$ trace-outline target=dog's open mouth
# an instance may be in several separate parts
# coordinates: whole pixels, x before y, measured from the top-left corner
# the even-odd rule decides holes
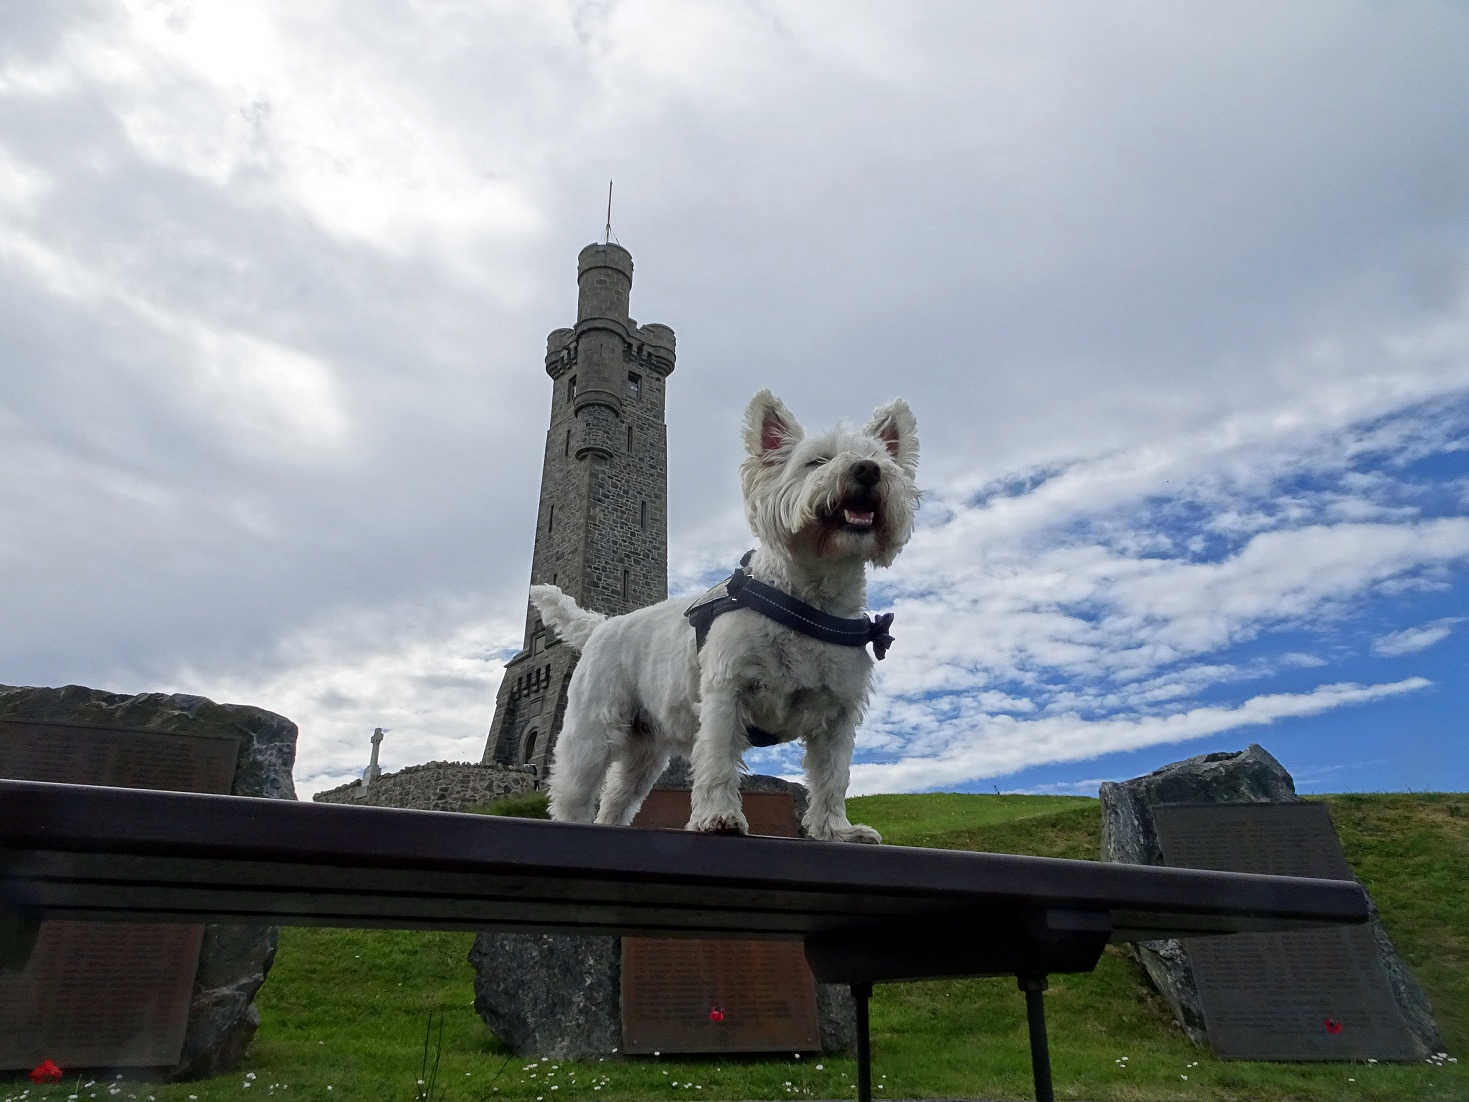
[[[876,494],[859,492],[848,495],[828,516],[827,522],[832,528],[855,533],[864,533],[873,531],[877,522],[880,502]]]

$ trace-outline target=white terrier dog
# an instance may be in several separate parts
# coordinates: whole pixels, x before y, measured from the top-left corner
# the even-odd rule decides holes
[[[763,389],[746,410],[744,437],[748,454],[740,470],[747,517],[760,545],[743,570],[691,607],[687,598],[671,600],[614,618],[583,610],[553,585],[532,586],[531,598],[546,624],[580,652],[549,779],[551,817],[564,821],[592,821],[600,790],[599,824],[628,825],[674,753],[689,757],[693,775],[691,831],[748,833],[738,791],[745,747],[804,739],[809,802],[802,824],[812,838],[873,843],[882,840],[875,829],[848,821],[844,804],[856,729],[866,707],[873,665],[864,644],[871,640],[880,658],[891,639],[883,632],[892,617],[866,620],[866,565],[889,566],[910,537],[919,494],[914,483],[919,452],[915,418],[901,398],[879,408],[862,431],[844,424],[810,439],[779,399]],[[701,622],[695,611],[707,605],[728,613]]]

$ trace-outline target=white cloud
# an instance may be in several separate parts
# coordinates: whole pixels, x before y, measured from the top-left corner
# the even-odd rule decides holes
[[[1416,627],[1392,632],[1375,639],[1372,645],[1372,652],[1380,656],[1393,657],[1420,652],[1437,644],[1450,636],[1459,623],[1465,622],[1463,618],[1444,618]]]
[[[1054,5],[925,4],[917,14],[862,4],[391,5],[358,0],[346,5],[15,5],[0,46],[0,296],[1,395],[0,556],[17,584],[0,595],[0,676],[206,692],[284,710],[302,725],[304,783],[356,774],[372,726],[393,725],[389,752],[464,757],[488,725],[496,667],[465,669],[466,658],[517,644],[546,406],[543,335],[575,316],[575,251],[602,230],[606,177],[618,180],[613,229],[637,256],[634,313],[678,329],[680,364],[669,385],[670,577],[676,593],[728,571],[749,542],[736,493],[737,414],[756,387],[772,384],[809,424],[856,416],[900,390],[919,414],[928,498],[919,537],[874,591],[900,615],[863,745],[897,756],[947,753],[943,723],[1160,722],[1199,703],[1238,708],[1241,683],[1336,661],[1335,627],[1381,633],[1377,614],[1461,583],[1469,486],[1418,462],[1459,455],[1469,439],[1469,264],[1459,231],[1469,143],[1462,13],[1455,8],[1161,11],[1140,24]]]
[[[1171,744],[1384,699],[1429,688],[1431,681],[1417,677],[1379,685],[1325,684],[1307,693],[1259,695],[1236,706],[1203,706],[1162,716],[1135,717],[1127,716],[1088,721],[1073,715],[1027,719],[987,716],[968,708],[940,732],[932,731],[921,741],[922,749],[894,762],[859,762],[852,767],[852,794],[917,791],[960,786],[993,777],[1003,776],[1038,763],[1089,760],[1110,752],[1135,750],[1159,744]]]
[[[1020,788],[1007,787],[999,790],[1002,794],[1097,797],[1101,784],[1125,779],[1127,778],[1097,778],[1049,783]]]
[[[904,760],[863,765],[864,788],[957,785],[1031,765],[1196,737],[1329,707],[1340,707],[1426,686],[1419,680],[1374,687],[1328,686],[1305,695],[1260,694],[1241,704],[1219,703],[1220,693],[1239,681],[1331,664],[1318,653],[1268,650],[1268,637],[1285,629],[1330,639],[1338,624],[1363,614],[1389,589],[1403,594],[1454,576],[1469,556],[1469,517],[1421,517],[1419,510],[1388,507],[1397,496],[1422,491],[1385,474],[1363,479],[1308,456],[1335,451],[1323,440],[1306,452],[1256,453],[1249,458],[1254,472],[1229,494],[1213,469],[1131,500],[1112,491],[1052,512],[1048,524],[1030,523],[974,545],[949,530],[975,531],[991,523],[983,514],[1034,508],[1025,498],[1048,493],[1048,480],[973,506],[947,487],[934,492],[927,508],[941,519],[939,531],[922,530],[884,587],[896,594],[898,644],[884,667],[862,745],[885,758],[901,747]],[[1198,559],[1158,538],[1177,522],[1180,503],[1214,501],[1237,516],[1252,511],[1261,521],[1235,533],[1241,542],[1217,559]],[[1379,641],[1378,653],[1439,641],[1458,622],[1445,620]],[[1278,478],[1300,479],[1306,469],[1319,486],[1295,493],[1295,508],[1265,512],[1254,504],[1272,502]],[[984,702],[984,693],[1017,694],[1040,709],[1039,717],[1004,715]],[[1345,497],[1335,487],[1350,484],[1370,521],[1322,522]],[[1379,442],[1422,431],[1409,424],[1381,424],[1370,430]],[[1209,659],[1254,641],[1261,653],[1245,661]],[[1072,465],[1066,477],[1100,484],[1083,461]],[[1208,692],[1210,703],[1189,705]]]
[[[431,760],[479,761],[485,746],[492,704],[511,651],[501,644],[517,635],[520,624],[505,617],[486,619],[460,601],[344,613],[283,639],[273,660],[278,669],[259,677],[206,668],[185,668],[174,673],[164,691],[193,692],[223,701],[257,704],[295,720],[299,729],[295,774],[299,799],[356,778],[367,763],[371,732],[378,726],[392,729],[380,751],[384,772]]]
[[[1050,671],[1071,676],[1137,680],[1176,663],[1248,640],[1279,626],[1322,627],[1347,607],[1367,599],[1373,587],[1440,567],[1455,567],[1469,556],[1469,518],[1450,517],[1410,523],[1317,525],[1255,534],[1237,553],[1216,562],[1122,555],[1100,545],[991,542],[978,556],[962,544],[920,533],[911,549],[917,564],[901,558],[890,585],[900,594],[916,591],[926,595],[897,600],[895,632],[901,641],[884,671],[884,692],[911,695],[933,689],[945,668],[971,671],[971,684],[1024,679]],[[984,510],[953,505],[960,518]]]
[[[1170,564],[1145,577],[1136,573],[1120,581],[1112,593],[1120,616],[1127,622],[1145,621],[1159,625],[1154,638],[1193,654],[1254,633],[1262,623],[1304,620],[1318,615],[1333,602],[1359,593],[1369,586],[1426,567],[1458,562],[1469,554],[1469,518],[1443,518],[1409,525],[1343,524],[1258,534],[1236,556],[1217,564]]]
[[[1301,652],[1286,652],[1278,656],[1278,661],[1286,668],[1319,668],[1328,664],[1327,660],[1317,655]]]

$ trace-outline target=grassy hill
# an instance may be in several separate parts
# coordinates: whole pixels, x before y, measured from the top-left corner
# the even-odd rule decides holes
[[[412,1100],[428,1089],[442,1102],[691,1099],[841,1098],[854,1096],[852,1061],[787,1057],[775,1060],[619,1058],[563,1065],[508,1056],[473,1012],[468,934],[286,929],[274,969],[260,994],[261,1030],[239,1074],[186,1086],[76,1082],[30,1091],[25,1100],[98,1097],[212,1102],[227,1098]],[[1123,951],[1109,948],[1094,974],[1054,977],[1047,1001],[1057,1098],[1115,1102],[1171,1102],[1175,1100],[1416,1100],[1462,1102],[1469,1098],[1469,1065],[1277,1065],[1218,1061],[1186,1041]],[[1326,797],[1349,859],[1378,903],[1389,933],[1432,1001],[1450,1053],[1463,1057],[1469,1040],[1469,794],[1385,795]],[[1012,982],[999,979],[879,986],[872,1002],[874,1073],[879,1098],[1031,1098],[1023,1000]],[[1099,805],[1088,799],[971,795],[871,796],[850,801],[853,817],[878,827],[888,843],[1095,859],[1100,832]],[[28,1083],[0,1090],[0,1099],[19,1099]],[[425,1063],[425,1030],[432,1018],[434,1037]],[[433,1049],[442,1051],[436,1076],[432,1073]]]

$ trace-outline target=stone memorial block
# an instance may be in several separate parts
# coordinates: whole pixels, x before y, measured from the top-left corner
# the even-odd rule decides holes
[[[1241,1038],[1225,1036],[1230,1029],[1256,1033],[1261,1058],[1314,1059],[1317,1049],[1348,1055],[1352,1032],[1382,1048],[1365,1055],[1382,1060],[1401,1050],[1392,1012],[1396,1013],[1411,1040],[1409,1059],[1442,1050],[1443,1044],[1427,999],[1391,943],[1369,894],[1369,921],[1364,931],[1338,929],[1329,936],[1353,939],[1349,948],[1304,946],[1294,933],[1277,942],[1268,959],[1247,934],[1223,938],[1165,939],[1135,943],[1129,948],[1187,1035],[1199,1045],[1215,1045],[1219,1052],[1243,1052]],[[1240,805],[1314,808],[1297,798],[1291,776],[1265,748],[1253,743],[1243,751],[1209,753],[1176,762],[1128,781],[1102,783],[1099,794],[1102,814],[1102,860],[1151,865],[1179,864],[1254,872],[1309,872],[1313,875],[1352,878],[1334,834],[1320,811],[1263,812],[1277,817],[1254,825],[1249,811],[1232,810]],[[1270,988],[1282,976],[1293,991],[1304,991],[1290,970],[1307,965],[1280,959],[1286,951],[1320,958],[1321,971],[1345,978],[1349,959],[1352,978],[1346,987],[1322,990],[1319,1000],[1343,1004],[1319,1013],[1307,1001],[1288,1012]],[[1386,978],[1367,1001],[1391,1006],[1368,1015],[1353,1010],[1354,1026],[1343,1017],[1356,979],[1370,973]],[[1305,1022],[1298,1044],[1278,1035],[1288,1013]],[[1221,998],[1231,982],[1251,989],[1232,1010]],[[1281,1014],[1268,1025],[1259,1017],[1268,1002]],[[1195,811],[1169,812],[1162,809],[1178,805],[1204,805]],[[1165,853],[1159,836],[1170,829],[1171,858]],[[1205,1007],[1205,983],[1217,993],[1208,1012]]]
[[[64,1067],[161,1066],[177,1063],[182,1050],[204,925],[106,923],[54,921],[41,924],[29,961],[21,971],[0,975],[0,1068],[28,1068],[48,1057]],[[30,720],[0,720],[0,776],[53,782],[228,793],[240,739],[218,735],[205,737]]]
[[[687,939],[637,939],[626,951],[616,936],[508,933],[493,931],[478,934],[468,957],[475,971],[475,1008],[491,1030],[520,1056],[559,1059],[591,1058],[632,1051],[736,1051],[719,1047],[730,1037],[746,1051],[769,1051],[769,1039],[754,1022],[757,1017],[783,1033],[774,1050],[850,1053],[855,1039],[855,1008],[849,989],[839,984],[815,984],[815,1032],[805,1007],[812,980],[800,945],[754,940],[753,952],[727,940],[707,941],[708,949],[695,949]],[[740,789],[748,821],[757,833],[794,834],[807,797],[804,787],[770,776],[744,775]],[[675,760],[646,801],[639,822],[682,828],[687,820],[690,779],[686,762]],[[669,1035],[670,1019],[684,1038]],[[709,1016],[717,1007],[724,1019],[718,1023]],[[661,1046],[651,1038],[668,1036]]]
[[[232,784],[240,738],[221,734],[193,735],[36,720],[0,719],[0,776],[17,779],[190,792],[228,793]]]
[[[1396,1004],[1368,925],[1184,940],[1199,993],[1210,1047],[1219,1057],[1261,1060],[1416,1060],[1421,1054]],[[1321,803],[1161,805],[1152,810],[1165,863],[1179,867],[1338,879],[1353,879],[1326,809]]]
[[[241,1057],[259,1021],[251,1001],[274,955],[277,933],[272,927],[52,921],[38,924],[29,954],[0,968],[0,1068],[29,1068],[48,1058],[67,1068],[145,1067],[169,1078],[199,1077],[225,1070]],[[123,696],[72,686],[59,689],[0,687],[0,776],[54,782],[294,798],[290,774],[297,731],[286,719],[253,707],[217,704],[199,697],[157,694]]]
[[[629,1053],[813,1051],[821,1048],[815,982],[799,942],[764,940],[657,938],[622,938],[621,998],[623,1050]],[[742,805],[752,834],[794,837],[800,833],[790,792],[743,792]],[[632,825],[639,827],[681,829],[691,815],[688,790],[655,789],[644,803]]]

